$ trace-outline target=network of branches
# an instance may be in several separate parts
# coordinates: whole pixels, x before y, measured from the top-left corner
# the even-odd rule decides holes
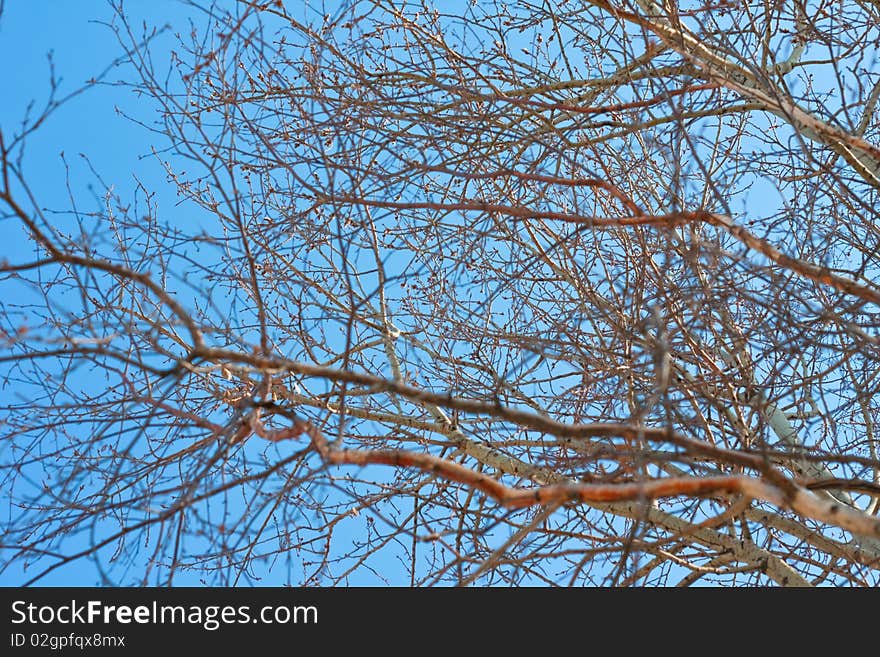
[[[97,178],[107,193],[50,211],[32,190],[27,146],[70,98],[53,86],[45,111],[19,126],[1,126],[0,220],[24,232],[33,248],[1,263],[3,310],[2,487],[9,505],[0,526],[5,568],[28,568],[27,582],[89,562],[105,583],[504,585],[877,585],[880,581],[880,463],[875,425],[880,409],[880,258],[880,154],[878,129],[880,6],[873,0],[662,0],[353,0],[323,3],[255,0],[191,4],[192,23],[177,34],[133,24],[120,4],[109,22],[124,55],[96,84],[113,80],[118,95],[138,98],[136,114],[180,203],[161,205],[145,186],[123,198],[106,172]]]

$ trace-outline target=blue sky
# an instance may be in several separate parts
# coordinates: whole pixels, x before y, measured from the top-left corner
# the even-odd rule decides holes
[[[122,52],[117,39],[105,22],[112,18],[113,12],[107,0],[15,0],[6,3],[0,26],[0,56],[6,64],[0,68],[0,79],[5,97],[0,106],[0,124],[5,134],[16,133],[31,101],[35,112],[45,106],[49,91],[50,70],[48,55],[52,53],[56,74],[60,81],[58,95],[63,96],[82,86],[84,82],[108,66]],[[136,175],[158,192],[173,192],[165,182],[163,173],[154,159],[141,157],[150,151],[150,134],[118,114],[115,106],[130,100],[116,88],[99,86],[91,88],[62,107],[29,139],[24,171],[32,173],[27,177],[37,196],[48,206],[62,209],[68,201],[65,185],[65,166],[60,155],[63,151],[69,164],[72,184],[83,188],[95,179],[79,154],[86,153],[93,167],[109,183],[121,190],[131,186]],[[178,0],[151,0],[126,3],[127,12],[153,23],[168,23],[180,25],[189,12]],[[23,245],[18,222],[0,222],[0,236],[6,249],[18,249]],[[111,81],[118,79],[121,72],[112,72],[107,79]]]
[[[73,199],[82,206],[96,203],[93,195],[104,191],[96,176],[123,199],[131,199],[138,180],[154,194],[162,222],[194,222],[193,207],[178,205],[176,188],[166,180],[166,172],[150,149],[162,140],[127,118],[122,113],[150,122],[152,105],[138,101],[128,89],[112,85],[114,81],[126,78],[125,66],[110,71],[103,85],[93,86],[63,105],[28,139],[23,169],[25,177],[42,207],[67,213]],[[0,57],[13,65],[0,67],[0,80],[6,95],[0,106],[0,126],[8,142],[19,131],[32,101],[31,116],[38,115],[50,97],[50,51],[58,84],[56,96],[62,98],[85,84],[124,53],[108,23],[115,14],[108,0],[15,0],[7,3],[0,21]],[[191,17],[199,15],[179,0],[143,0],[124,3],[134,28],[143,24],[172,27],[151,49],[158,71],[169,65],[175,30],[185,30]],[[92,559],[79,559],[38,579],[39,586],[107,584]],[[0,221],[0,258],[26,262],[32,244],[26,239],[19,220]],[[20,585],[53,561],[37,560],[24,570],[20,561],[0,570],[0,585]],[[101,530],[99,522],[91,533],[86,530],[64,540],[65,554],[88,547]],[[271,571],[257,573],[262,584],[281,584],[288,581],[290,564],[276,563]],[[0,389],[3,406],[28,402],[28,389]],[[24,289],[20,298],[10,295],[7,285],[0,312],[28,300]],[[178,574],[173,582],[178,585],[199,585],[198,575]],[[118,583],[135,583],[144,575],[134,566]],[[115,549],[111,545],[98,555],[105,564]],[[31,472],[31,479],[50,481],[50,473]],[[360,573],[355,573],[349,583],[378,583],[377,579],[359,582]],[[0,445],[0,460],[8,459],[8,445]],[[345,520],[337,533],[343,534],[352,520]],[[55,215],[60,224],[67,217]],[[6,559],[0,550],[0,566]]]
[[[105,84],[90,89],[61,108],[29,139],[24,169],[27,178],[42,206],[62,211],[70,206],[70,196],[83,205],[95,204],[90,188],[98,176],[123,199],[131,198],[137,179],[154,194],[163,223],[188,222],[191,228],[199,219],[192,206],[178,206],[176,188],[167,182],[163,168],[150,151],[159,138],[120,114],[117,107],[148,122],[153,118],[152,105],[138,101],[127,88],[111,84],[127,75],[124,67],[109,73]],[[0,107],[0,126],[8,140],[18,129],[31,101],[37,114],[44,105],[50,89],[48,54],[52,50],[56,74],[60,80],[58,96],[69,94],[123,53],[111,29],[101,21],[111,21],[114,12],[107,0],[7,0],[0,24],[0,54],[5,64],[0,70],[0,80],[5,95]],[[181,0],[130,0],[125,6],[132,23],[171,24],[170,33],[151,48],[159,71],[168,65],[175,29],[187,30],[187,20],[196,13]],[[746,218],[771,214],[780,201],[772,176],[752,175],[752,189],[737,196],[734,211],[751,206]],[[82,560],[48,574],[39,584],[92,585],[102,583],[93,562]],[[27,260],[29,247],[18,221],[0,221],[0,259]],[[33,566],[25,574],[19,566],[0,571],[0,584],[19,584],[39,570]],[[65,541],[65,553],[73,552],[73,546],[88,546],[91,538],[86,530],[72,541]],[[284,583],[287,572],[281,563],[262,584]],[[27,390],[0,389],[0,399],[27,399]],[[122,575],[123,583],[137,582],[137,563]],[[347,517],[340,532],[357,533],[356,520]],[[175,578],[175,584],[198,584],[197,574]],[[0,299],[0,303],[13,307],[17,299],[12,295]],[[378,583],[378,579],[354,581],[348,583]],[[7,457],[0,443],[0,463]],[[400,569],[395,560],[388,570]],[[102,186],[96,184],[94,194],[100,194]],[[228,307],[222,307],[223,313],[235,313]],[[355,577],[368,575],[360,570]],[[80,154],[88,154],[88,162]]]
[[[70,206],[62,151],[70,168],[71,189],[77,199],[88,199],[96,177],[80,154],[87,154],[95,173],[125,197],[126,191],[134,188],[135,176],[156,192],[160,206],[173,211],[174,189],[166,182],[163,170],[150,154],[151,134],[116,112],[117,105],[130,112],[137,109],[133,99],[111,86],[92,87],[63,106],[28,139],[23,170],[42,206],[62,210]],[[0,106],[0,125],[7,140],[18,131],[32,101],[35,115],[45,106],[50,90],[50,68],[48,56],[51,51],[58,80],[58,97],[69,94],[116,59],[122,51],[112,30],[100,21],[109,21],[114,14],[107,0],[7,0],[0,23],[0,82],[5,94]],[[154,0],[126,3],[127,12],[141,20],[180,25],[191,12],[178,0]],[[25,260],[28,246],[18,221],[0,221],[0,258]],[[99,583],[93,566],[85,561],[52,573],[39,583],[46,585],[93,585]],[[18,566],[0,572],[0,585],[18,584],[37,571],[33,568],[24,574]],[[7,388],[0,393],[5,399],[20,397],[22,392]],[[110,72],[108,83],[120,78],[125,70]],[[6,297],[2,303],[15,305],[17,299]]]

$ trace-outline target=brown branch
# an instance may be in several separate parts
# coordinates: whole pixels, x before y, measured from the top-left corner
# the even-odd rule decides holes
[[[469,211],[492,212],[519,218],[556,220],[588,226],[593,229],[609,229],[640,225],[670,227],[697,222],[706,223],[723,229],[748,247],[760,253],[776,264],[813,281],[876,304],[880,304],[880,291],[836,274],[825,268],[784,254],[764,239],[758,237],[726,216],[704,211],[686,211],[655,215],[645,214],[620,217],[606,217],[584,216],[564,212],[533,209],[479,201],[470,201],[446,203],[428,202],[400,202],[342,196],[335,196],[324,199],[328,201],[351,203],[358,205],[391,209],[427,209],[441,211]]]
[[[314,447],[326,463],[337,465],[361,465],[376,464],[415,468],[446,480],[464,484],[487,495],[506,508],[517,509],[532,506],[575,502],[608,503],[686,496],[692,497],[721,494],[738,494],[772,503],[777,506],[790,509],[809,518],[834,525],[863,536],[880,537],[880,519],[833,502],[821,500],[807,490],[790,484],[795,489],[793,494],[777,486],[752,478],[740,475],[705,477],[672,477],[641,482],[614,484],[552,484],[529,489],[519,489],[506,486],[494,478],[440,457],[404,450],[368,450],[336,449],[330,446],[318,428],[310,423],[301,422],[302,429],[310,436]]]

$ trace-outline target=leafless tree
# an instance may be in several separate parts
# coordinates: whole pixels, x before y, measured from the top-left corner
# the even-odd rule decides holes
[[[148,188],[129,199],[114,196],[108,179],[102,205],[48,214],[28,183],[24,139],[45,117],[1,134],[3,220],[19,222],[35,247],[2,263],[3,285],[29,300],[4,316],[3,382],[19,395],[5,406],[3,484],[11,503],[1,529],[7,562],[34,564],[34,583],[51,570],[91,558],[109,582],[240,584],[271,581],[324,585],[355,583],[513,585],[878,585],[880,566],[880,465],[875,427],[880,409],[880,258],[880,152],[875,112],[880,92],[880,5],[872,0],[661,2],[654,0],[350,0],[319,13],[310,2],[193,3],[193,30],[179,36],[169,71],[156,67],[150,32],[131,24],[119,6],[112,24],[126,55],[119,93],[136,93],[160,162],[181,198],[177,207],[158,207]]]

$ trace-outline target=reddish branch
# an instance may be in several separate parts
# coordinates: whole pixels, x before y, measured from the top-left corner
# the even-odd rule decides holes
[[[418,162],[408,162],[408,165],[420,171],[438,173],[452,176],[466,180],[486,180],[508,178],[515,178],[520,180],[564,187],[584,187],[602,189],[622,203],[634,215],[644,215],[644,211],[637,205],[633,199],[613,184],[602,179],[573,177],[572,178],[521,171],[514,169],[496,169],[488,171],[474,172],[461,171],[440,166],[423,164]]]
[[[833,273],[828,269],[784,254],[764,239],[757,236],[724,215],[703,211],[685,211],[656,215],[646,214],[618,217],[599,217],[583,216],[565,212],[542,210],[471,200],[450,203],[438,202],[399,202],[351,197],[335,196],[326,200],[372,207],[406,210],[423,209],[442,211],[473,211],[492,212],[518,218],[555,220],[589,226],[594,229],[610,229],[641,225],[669,227],[698,222],[706,223],[723,229],[749,248],[760,253],[776,264],[815,282],[826,285],[846,294],[880,305],[880,291]]]
[[[555,505],[574,502],[603,503],[641,501],[680,496],[702,496],[738,494],[788,508],[804,516],[841,527],[862,536],[880,537],[880,519],[833,502],[822,500],[789,480],[781,487],[754,478],[738,475],[707,477],[673,477],[639,482],[610,484],[592,484],[578,483],[554,484],[525,489],[509,487],[494,478],[448,460],[428,454],[396,449],[386,450],[333,449],[317,427],[306,421],[296,419],[293,426],[281,432],[263,432],[258,413],[253,413],[240,432],[245,436],[252,430],[270,441],[308,434],[316,451],[328,465],[366,465],[373,464],[414,468],[445,480],[463,484],[488,496],[506,508],[515,509],[538,505]]]
[[[782,493],[744,476],[698,477],[678,477],[635,483],[609,484],[557,484],[525,489],[508,487],[491,477],[460,465],[428,454],[399,450],[335,450],[327,448],[322,454],[327,462],[336,465],[356,465],[379,464],[415,468],[446,480],[461,483],[485,494],[507,508],[514,509],[532,506],[572,502],[603,503],[653,499],[686,495],[691,496],[738,493],[754,496],[754,491],[767,489],[761,497],[772,497],[776,502],[782,499]]]
[[[233,444],[241,442],[253,434],[272,442],[278,442],[298,437],[304,433],[311,433],[308,423],[295,418],[292,426],[274,430],[266,428],[262,421],[261,416],[263,409],[258,407],[245,417],[241,425],[230,441]]]

